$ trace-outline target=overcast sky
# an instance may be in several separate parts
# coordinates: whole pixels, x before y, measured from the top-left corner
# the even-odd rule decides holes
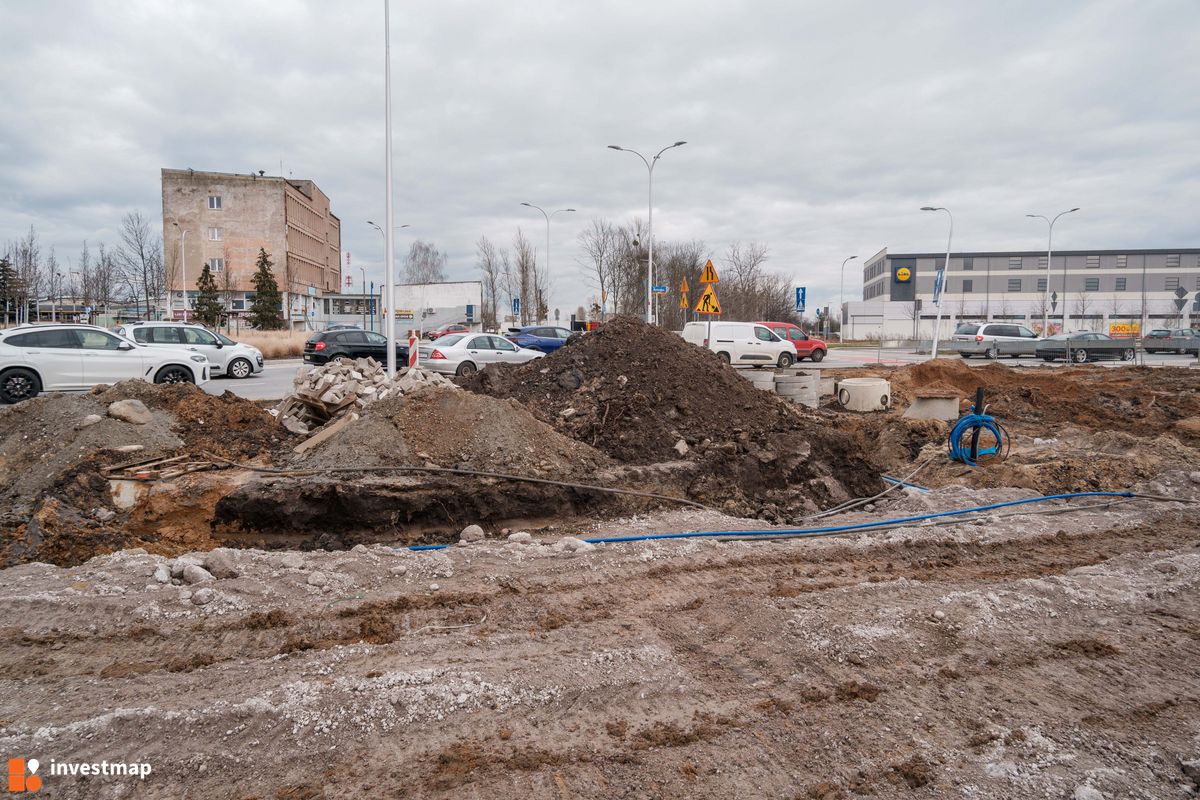
[[[1200,247],[1200,2],[1196,0],[941,2],[654,2],[396,2],[392,5],[395,197],[398,258],[415,236],[431,240],[449,253],[451,278],[475,278],[475,242],[482,234],[507,247],[518,225],[544,251],[545,221],[521,201],[579,212],[555,217],[552,232],[553,301],[567,316],[593,293],[578,262],[577,233],[594,217],[623,221],[646,214],[646,169],[635,156],[606,149],[613,143],[652,152],[681,138],[690,143],[665,155],[655,170],[655,239],[702,239],[717,257],[734,239],[766,243],[771,268],[810,288],[810,302],[837,302],[839,266],[845,256],[944,249],[946,217],[917,211],[924,204],[949,206],[955,214],[955,251],[1045,247],[1045,224],[1023,216],[1084,207],[1056,227],[1056,248]],[[312,179],[328,194],[343,225],[343,249],[379,280],[383,239],[364,222],[384,216],[383,2],[147,1],[75,2],[0,0],[0,242],[20,236],[32,223],[62,259],[75,258],[82,241],[113,243],[121,215],[138,208],[161,224],[160,167],[280,174]],[[847,269],[847,295],[857,296],[862,273]]]

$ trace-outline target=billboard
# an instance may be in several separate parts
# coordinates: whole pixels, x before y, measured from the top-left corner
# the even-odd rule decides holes
[[[1140,335],[1140,322],[1126,322],[1122,323],[1114,322],[1109,322],[1109,335],[1114,338],[1138,338]]]

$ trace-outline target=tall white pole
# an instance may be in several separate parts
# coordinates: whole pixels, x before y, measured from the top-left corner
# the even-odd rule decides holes
[[[541,207],[527,202],[522,202],[521,205],[535,209],[542,213],[545,219],[546,225],[546,267],[547,281],[549,280],[550,268],[550,222],[552,217],[559,213],[575,212],[574,208],[559,209],[549,213]],[[534,310],[540,312],[540,308]],[[539,317],[539,323],[541,322]]]
[[[1043,316],[1042,337],[1049,336],[1048,322],[1050,286],[1052,274],[1052,241],[1054,225],[1061,216],[1081,210],[1077,207],[1057,214],[1052,220],[1042,215],[1026,214],[1030,218],[1039,218],[1048,223],[1047,268],[1046,288],[1043,294]],[[1066,333],[1068,328],[1067,303],[1067,265],[1064,259],[1063,286],[1064,290],[1062,299],[1064,307],[1062,332]]]
[[[856,256],[847,257],[842,263],[841,268],[841,279],[839,293],[839,341],[845,340],[842,333],[844,324],[844,272],[846,264],[849,260],[855,260]],[[831,327],[827,336],[831,335]],[[827,321],[827,329],[830,323]],[[882,336],[882,327],[881,329],[881,338]]]
[[[183,322],[187,324],[188,298],[186,264],[186,237],[189,230],[183,229],[181,236],[181,266],[183,293]],[[224,265],[227,270],[229,265]]]
[[[950,220],[946,258],[939,276],[935,271],[935,302],[936,312],[931,353],[931,358],[936,359],[938,350],[941,318],[941,299],[945,292],[946,286],[946,275],[948,271],[951,249],[953,229],[953,214],[945,207],[923,207],[922,210],[937,211],[945,211],[948,215]]]
[[[384,236],[385,240],[385,271],[384,304],[386,308],[385,323],[385,333],[387,340],[387,373],[390,379],[396,375],[396,349],[394,271],[394,233],[391,116],[390,66],[390,0],[384,0],[385,24],[385,181],[386,187]]]

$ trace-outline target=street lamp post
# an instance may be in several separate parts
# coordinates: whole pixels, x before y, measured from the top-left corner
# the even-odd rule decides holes
[[[839,341],[843,341],[842,331],[845,323],[844,296],[844,271],[846,264],[849,260],[854,260],[858,256],[850,256],[843,261],[841,267],[841,280],[839,292]],[[881,337],[882,335],[882,327],[881,329]]]
[[[393,264],[391,256],[392,250],[392,243],[389,236],[380,225],[367,219],[367,224],[377,230],[384,239],[387,252],[385,259],[385,270],[387,274],[385,279],[384,300],[383,305],[389,305],[394,303],[394,291],[390,284],[390,277],[393,270]],[[392,360],[394,364],[394,323],[395,309],[389,309],[388,318],[393,320],[391,328],[393,339],[389,340],[389,345],[393,353]],[[381,318],[381,322],[385,332],[389,330],[387,321]],[[393,230],[398,229],[409,228],[409,223],[398,226],[392,226]]]
[[[935,302],[936,312],[931,353],[931,358],[936,359],[938,348],[941,318],[941,298],[945,290],[946,273],[948,272],[951,248],[953,228],[953,217],[948,208],[927,206],[920,209],[924,211],[945,211],[948,215],[950,221],[949,228],[946,260],[940,273],[935,273]]]
[[[180,229],[181,233],[180,245],[181,267],[181,279],[184,297],[183,304],[183,322],[187,324],[187,319],[188,299],[186,281],[186,250],[185,246],[188,230],[181,227],[178,222],[173,222],[174,226]],[[170,291],[168,287],[168,296]],[[169,301],[167,306],[170,307]],[[227,270],[229,265],[226,265]]]
[[[547,276],[549,276],[550,266],[550,220],[556,213],[562,213],[575,212],[575,209],[571,208],[561,209],[548,213],[539,206],[523,201],[520,205],[536,209],[541,212],[546,220],[546,266]],[[540,301],[538,311],[540,312]]]
[[[1040,218],[1048,223],[1047,273],[1046,288],[1043,295],[1043,316],[1042,335],[1047,337],[1049,330],[1048,326],[1049,306],[1050,278],[1052,270],[1052,240],[1054,224],[1061,216],[1081,210],[1077,207],[1057,214],[1052,220],[1042,215],[1026,214],[1030,218]],[[1063,333],[1067,332],[1067,263],[1064,257],[1063,288]]]
[[[391,122],[392,124],[390,78],[390,0],[384,0],[385,54],[385,226],[384,234],[385,244],[385,296],[389,305],[394,304],[394,247],[392,226],[394,225],[393,206],[393,170]],[[395,310],[390,307],[385,322],[387,373],[389,378],[394,378],[396,373],[396,349]]]
[[[653,170],[662,154],[667,150],[684,145],[687,141],[678,141],[673,144],[663,148],[649,160],[638,151],[615,145],[608,145],[609,149],[633,153],[643,160],[648,169],[648,257],[647,294],[646,319],[648,324],[654,324],[653,303],[653,213],[652,186]]]
[[[365,331],[367,328],[366,321],[367,309],[372,298],[367,293],[367,284],[365,274],[365,267],[360,265],[360,270],[362,278],[360,286],[360,291],[364,294],[362,309],[362,326]]]

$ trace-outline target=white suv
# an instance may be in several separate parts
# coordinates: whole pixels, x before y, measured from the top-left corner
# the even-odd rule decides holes
[[[955,330],[951,337],[951,347],[959,352],[963,358],[969,358],[974,355],[981,355],[988,359],[994,359],[1004,356],[1015,358],[1025,355],[1033,356],[1041,340],[1035,332],[1025,326],[1012,323],[962,323]]]
[[[136,378],[156,383],[206,383],[210,376],[209,363],[204,355],[185,349],[148,348],[96,326],[76,324],[50,324],[46,325],[27,325],[0,331],[0,403],[15,403],[35,396],[42,391],[82,391],[96,385]]]
[[[223,376],[241,379],[263,371],[264,361],[261,351],[249,345],[239,343],[217,332],[213,332],[199,325],[164,321],[158,321],[125,323],[113,329],[118,333],[133,339],[140,344],[155,347],[186,348],[205,355],[210,363],[213,377]]]

